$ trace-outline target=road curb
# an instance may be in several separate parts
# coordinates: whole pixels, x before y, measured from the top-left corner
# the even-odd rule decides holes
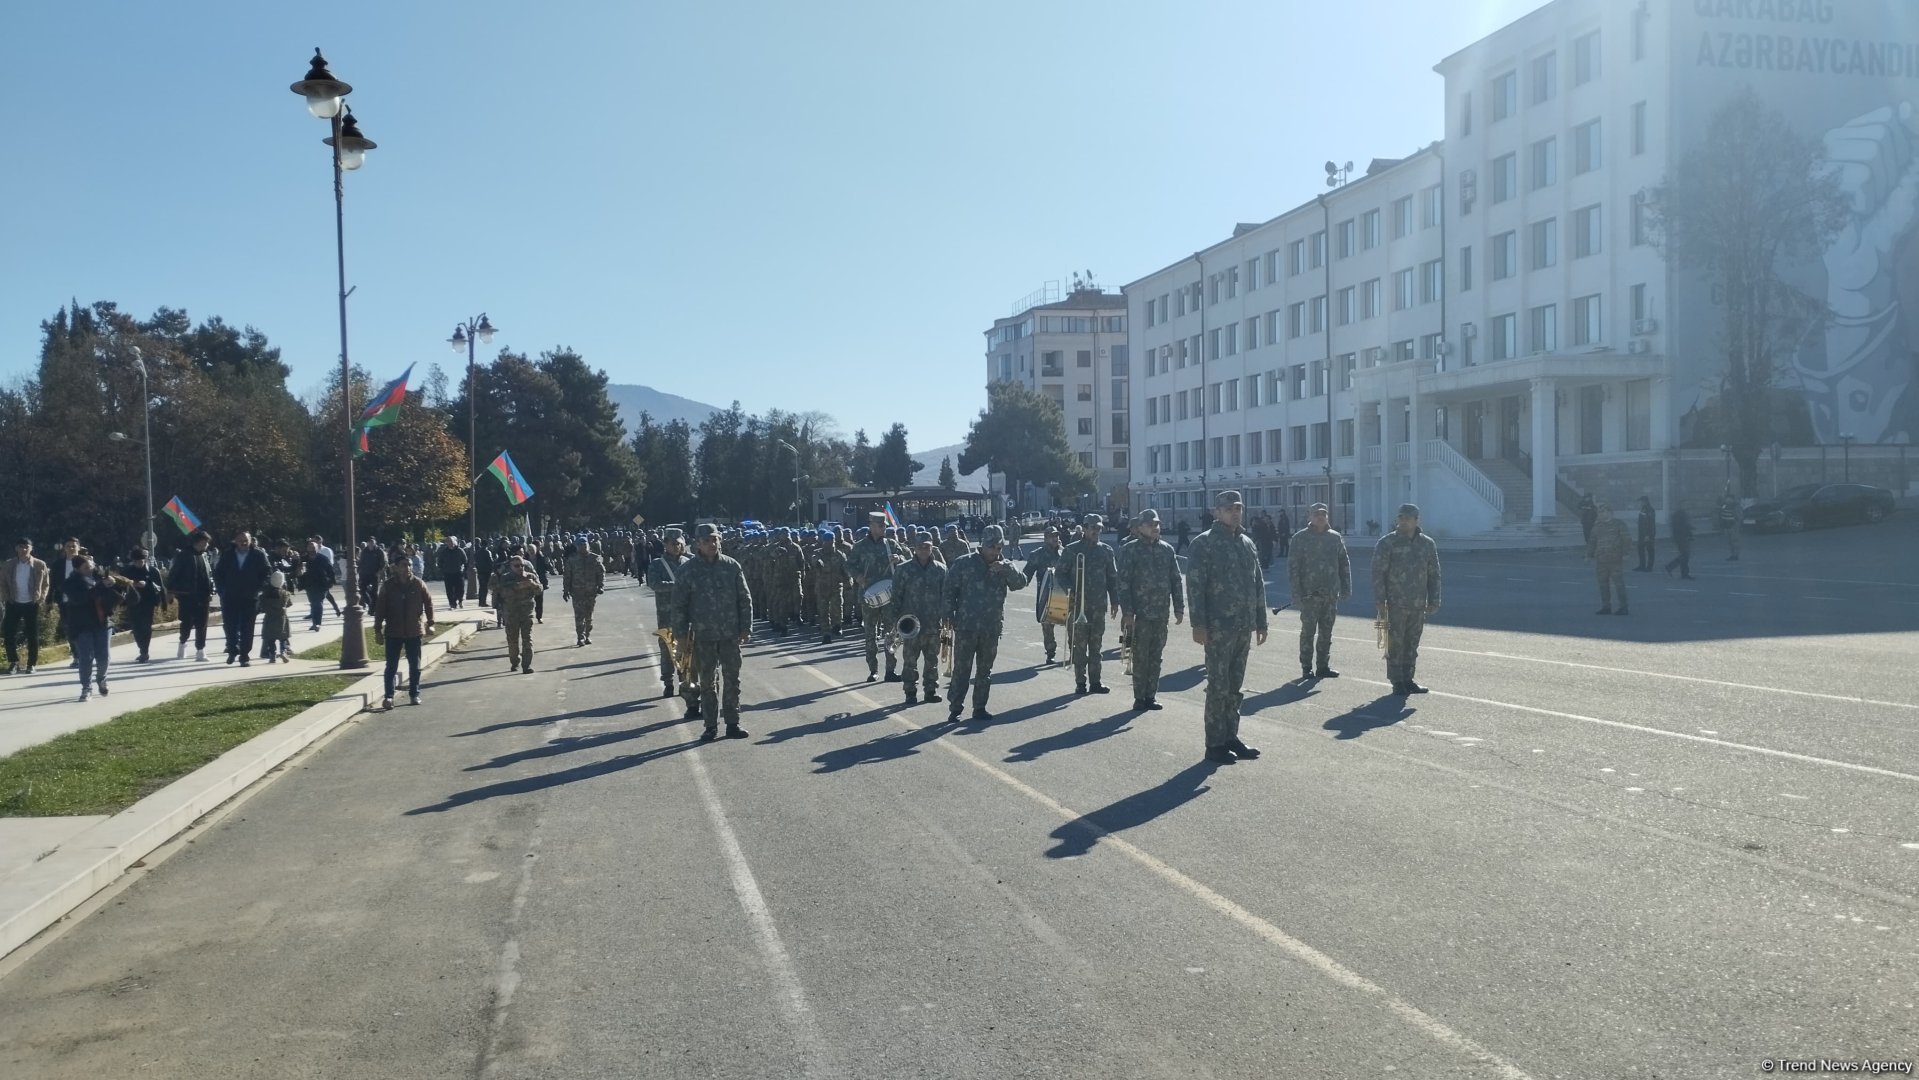
[[[149,854],[303,750],[377,702],[383,691],[383,675],[376,672],[239,746],[65,842],[54,853],[0,883],[0,959],[62,919]],[[446,635],[422,645],[422,673],[481,631],[483,622],[460,621]]]

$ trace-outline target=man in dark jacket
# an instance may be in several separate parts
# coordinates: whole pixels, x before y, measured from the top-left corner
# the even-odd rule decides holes
[[[465,594],[465,573],[468,562],[467,552],[459,545],[456,537],[449,535],[443,541],[435,556],[436,570],[443,582],[448,606],[452,610],[462,607]]]
[[[243,666],[249,666],[258,609],[258,597],[271,572],[266,555],[254,548],[251,535],[243,531],[236,536],[232,545],[222,555],[213,572],[214,585],[220,597],[228,665],[237,661]]]
[[[128,624],[138,650],[136,663],[150,662],[150,646],[154,616],[164,597],[164,579],[159,569],[149,557],[149,553],[142,547],[134,547],[129,554],[128,560],[118,568],[117,572],[135,584],[125,606],[128,616]]]
[[[302,563],[298,584],[308,597],[310,609],[309,618],[311,631],[318,632],[323,614],[322,601],[331,600],[330,591],[336,581],[333,563],[321,549],[317,541],[309,540],[306,545],[306,557]]]
[[[167,576],[168,591],[172,594],[179,610],[179,645],[177,659],[184,659],[190,634],[193,638],[197,661],[206,661],[205,650],[210,603],[215,592],[209,534],[197,530],[189,538],[189,546],[177,555]]]
[[[498,561],[488,544],[474,540],[471,556],[477,576],[477,586],[476,599],[480,607],[489,607],[489,584]]]
[[[1653,569],[1655,558],[1656,513],[1648,497],[1642,494],[1636,520],[1636,535],[1637,571],[1649,571]]]
[[[357,558],[358,575],[357,583],[363,605],[370,607],[379,588],[388,560],[384,549],[376,540],[368,540],[362,546]]]
[[[1693,580],[1690,570],[1690,557],[1693,539],[1693,531],[1689,516],[1683,506],[1673,509],[1670,518],[1670,535],[1676,550],[1676,556],[1664,566],[1670,578],[1677,567],[1685,580]]]

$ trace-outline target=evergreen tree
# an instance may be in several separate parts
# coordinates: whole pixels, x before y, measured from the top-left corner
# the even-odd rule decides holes
[[[882,490],[894,491],[910,486],[913,477],[923,466],[912,458],[908,449],[906,427],[896,422],[887,431],[873,452],[872,485]]]
[[[943,456],[941,462],[938,479],[939,487],[949,492],[957,490],[957,479],[950,456]]]
[[[1051,396],[1019,383],[1001,380],[988,386],[988,405],[971,424],[957,466],[962,473],[970,474],[982,466],[1007,475],[1009,491],[1018,492],[1022,481],[1045,487],[1057,486],[1061,495],[1069,497],[1093,490],[1094,477],[1073,452],[1066,438],[1062,408]]]

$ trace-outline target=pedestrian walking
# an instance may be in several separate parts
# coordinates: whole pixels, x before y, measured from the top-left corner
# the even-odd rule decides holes
[[[462,608],[465,592],[465,574],[469,559],[466,551],[458,545],[457,536],[447,535],[436,553],[435,568],[442,580],[448,608],[457,609]]]
[[[325,544],[323,536],[316,534],[308,538],[311,551],[317,551],[325,560],[330,569],[331,577],[327,592],[322,595],[336,617],[341,615],[341,609],[338,602],[332,595],[330,590],[332,585],[340,582],[340,570],[338,561],[333,549]],[[317,631],[320,619],[316,616],[313,620],[315,630]],[[303,567],[303,578],[306,573]]]
[[[285,571],[274,569],[257,596],[256,605],[260,613],[261,658],[270,664],[279,661],[290,662],[290,609],[293,601]]]
[[[532,575],[523,555],[515,554],[508,558],[491,584],[491,594],[507,637],[510,671],[534,672],[532,636],[536,602],[542,587]]]
[[[228,664],[249,665],[254,639],[259,597],[270,573],[264,554],[256,550],[250,533],[243,531],[236,535],[232,544],[222,555],[213,572],[214,586],[220,598]]]
[[[1586,560],[1594,562],[1601,606],[1595,614],[1629,614],[1623,566],[1628,540],[1625,524],[1616,518],[1608,501],[1599,500],[1595,508],[1595,526],[1588,540],[1585,551]],[[1617,593],[1618,606],[1616,612],[1613,603],[1613,592]]]
[[[1592,493],[1588,492],[1582,495],[1577,507],[1578,515],[1582,530],[1582,539],[1589,543],[1597,520],[1596,502]]]
[[[938,659],[941,638],[942,616],[949,566],[936,557],[939,553],[931,533],[923,530],[916,535],[912,558],[895,569],[893,603],[897,618],[902,621],[909,617],[915,620],[918,631],[901,642],[901,668],[905,705],[918,705],[918,694],[923,684],[926,702],[936,703],[941,700],[938,694]],[[920,678],[916,684],[916,667]]]
[[[1330,668],[1330,649],[1338,604],[1351,596],[1351,570],[1349,553],[1342,535],[1330,527],[1330,510],[1326,503],[1313,503],[1309,510],[1309,524],[1292,538],[1289,545],[1301,549],[1290,556],[1288,570],[1292,601],[1300,616],[1299,657],[1303,680],[1338,678],[1340,673]]]
[[[1250,649],[1254,640],[1263,646],[1268,634],[1264,576],[1254,546],[1242,528],[1244,507],[1238,491],[1224,490],[1216,494],[1212,526],[1193,540],[1187,576],[1193,640],[1204,648],[1207,685],[1205,699],[1205,759],[1220,764],[1260,757],[1260,751],[1239,739],[1242,690]]]
[[[1680,569],[1682,578],[1686,580],[1694,580],[1690,572],[1690,559],[1694,535],[1689,516],[1683,506],[1673,509],[1670,519],[1669,528],[1677,556],[1665,565],[1666,572],[1671,577],[1675,568]]]
[[[605,569],[602,556],[590,550],[588,536],[582,534],[576,538],[576,549],[567,557],[563,582],[563,600],[573,603],[576,631],[576,646],[581,647],[591,643],[594,611],[598,596],[604,592]]]
[[[476,598],[478,606],[485,608],[490,606],[488,591],[490,582],[494,573],[497,560],[488,545],[474,538],[470,555],[476,575],[478,594]]]
[[[309,539],[306,545],[306,556],[301,565],[298,584],[308,599],[310,632],[318,632],[323,616],[322,601],[331,601],[331,590],[336,580],[333,562],[316,541]]]
[[[693,557],[685,551],[683,531],[669,527],[659,548],[660,554],[649,562],[645,574],[646,583],[654,593],[657,628],[668,636],[663,639],[659,665],[664,697],[673,697],[675,692],[674,680],[680,665],[685,664],[690,668],[692,645],[673,636],[678,598],[678,580],[682,567]],[[679,691],[688,708],[688,718],[697,717],[700,707],[698,687],[693,680],[682,679]]]
[[[1379,618],[1385,622],[1387,645],[1385,658],[1388,677],[1397,696],[1426,693],[1428,689],[1415,682],[1418,648],[1426,622],[1439,611],[1441,600],[1441,570],[1435,542],[1420,529],[1418,506],[1407,502],[1398,508],[1394,529],[1379,540],[1373,556],[1372,585]]]
[[[1076,694],[1103,694],[1110,691],[1101,681],[1103,641],[1109,609],[1115,618],[1119,613],[1116,552],[1100,539],[1105,521],[1100,514],[1088,514],[1082,521],[1081,538],[1063,548],[1060,567],[1072,602],[1069,635]]]
[[[1742,543],[1741,537],[1743,512],[1741,501],[1735,492],[1732,483],[1727,483],[1724,489],[1724,493],[1717,510],[1718,521],[1726,536],[1728,551],[1727,561],[1739,561]]]
[[[127,595],[128,583],[96,567],[91,557],[83,553],[74,557],[71,572],[62,584],[64,608],[69,622],[69,642],[73,650],[81,686],[80,701],[87,701],[96,685],[102,697],[108,694],[108,675],[113,616]]]
[[[392,709],[399,664],[403,655],[408,665],[408,693],[410,705],[420,704],[421,647],[425,636],[432,632],[435,620],[431,596],[423,581],[413,575],[409,563],[397,562],[387,568],[384,582],[377,589],[371,608],[375,635],[384,641],[385,662],[382,709]]]
[[[24,674],[35,674],[38,658],[41,611],[49,594],[50,570],[47,564],[34,556],[32,539],[22,536],[14,542],[15,557],[0,565],[0,595],[5,601],[3,631],[7,676],[20,672],[18,640],[23,630],[26,644],[26,663]]]
[[[1289,513],[1286,507],[1281,507],[1276,524],[1276,540],[1278,549],[1277,553],[1279,558],[1290,558],[1290,551],[1291,539],[1294,534]]]
[[[718,723],[725,720],[727,738],[744,739],[749,735],[740,725],[740,695],[741,647],[750,639],[752,628],[752,596],[741,563],[723,554],[719,528],[709,522],[696,526],[696,556],[680,566],[675,601],[675,641],[689,643],[693,649],[693,668],[700,694],[700,716],[704,723],[700,742],[710,742],[718,737]]]
[[[956,561],[946,572],[943,618],[954,635],[952,669],[948,690],[949,722],[958,721],[970,687],[973,722],[985,722],[993,718],[988,708],[991,680],[1003,627],[1006,594],[1025,588],[1029,579],[1003,558],[1005,535],[1003,527],[991,524],[983,530],[978,549]]]
[[[163,575],[151,561],[145,548],[136,546],[129,553],[128,560],[119,570],[120,575],[131,583],[125,607],[128,626],[137,648],[136,663],[150,663],[150,648],[155,611],[161,606],[165,596]]]
[[[1161,523],[1155,509],[1144,509],[1135,521],[1136,540],[1123,546],[1118,557],[1118,589],[1124,628],[1131,652],[1133,703],[1135,711],[1159,710],[1163,707],[1156,701],[1170,614],[1174,623],[1183,623],[1186,609],[1184,584],[1175,550],[1161,539]]]
[[[67,627],[69,620],[64,590],[64,582],[76,572],[78,558],[84,552],[80,542],[76,537],[68,537],[49,562],[50,601],[53,613],[58,615],[56,631],[62,641],[70,641]],[[75,655],[69,666],[78,666],[78,659]]]
[[[1636,571],[1650,572],[1655,566],[1656,512],[1647,496],[1641,495],[1636,524],[1636,548],[1637,560]]]
[[[361,594],[360,601],[362,605],[370,607],[383,582],[383,578],[388,562],[385,550],[376,540],[369,539],[362,546],[357,556],[357,583]]]
[[[176,659],[184,659],[190,637],[194,645],[196,662],[207,661],[205,650],[211,602],[215,592],[214,565],[210,549],[211,537],[203,530],[197,530],[189,536],[189,546],[176,557],[167,576],[167,587],[174,600],[179,616],[179,646]]]

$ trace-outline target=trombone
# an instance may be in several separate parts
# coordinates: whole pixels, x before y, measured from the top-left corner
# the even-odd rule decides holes
[[[949,679],[953,674],[954,654],[954,631],[949,627],[942,627],[940,634],[940,641],[939,658],[943,675]]]
[[[1085,555],[1083,551],[1076,556],[1074,602],[1075,614],[1071,624],[1071,633],[1075,646],[1085,638],[1090,620],[1086,613],[1086,574]]]

